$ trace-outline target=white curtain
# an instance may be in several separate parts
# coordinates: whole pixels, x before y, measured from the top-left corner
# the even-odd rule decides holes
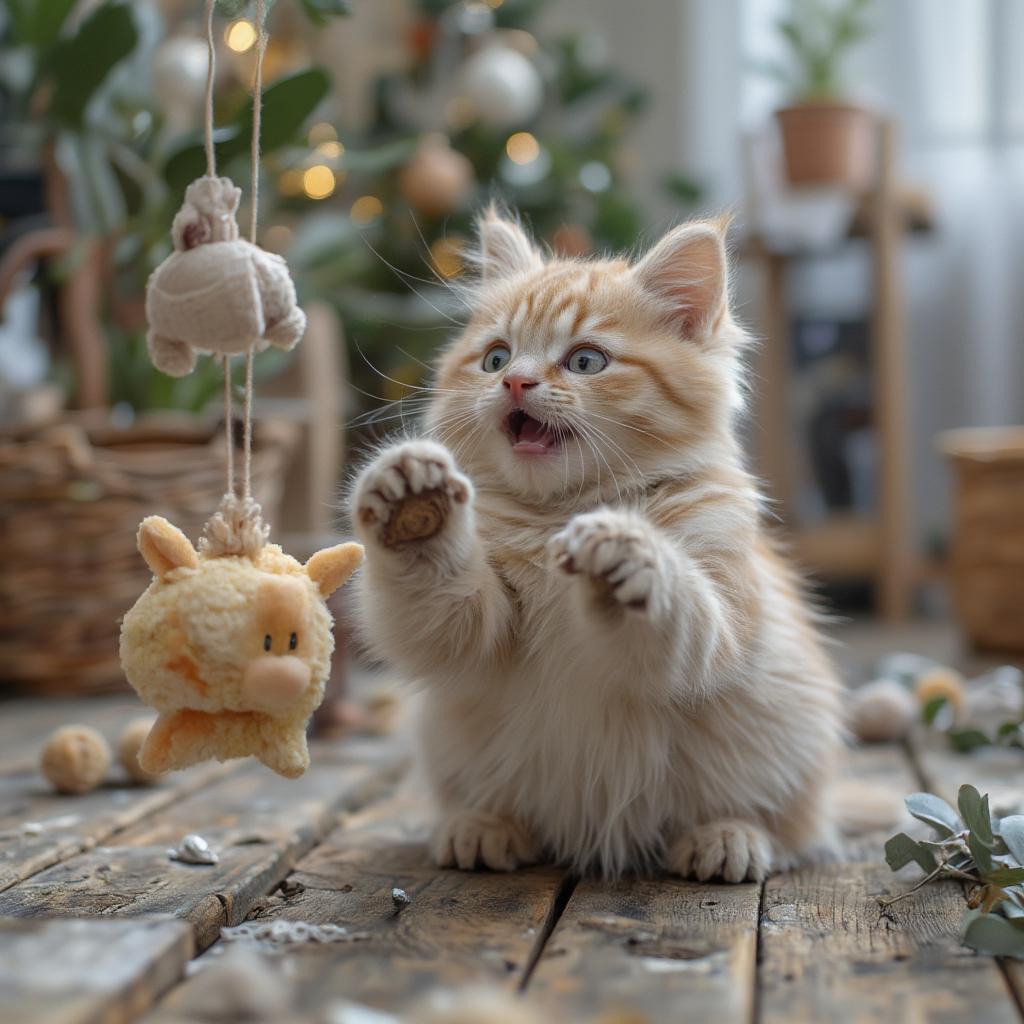
[[[931,194],[936,216],[936,232],[910,241],[905,258],[909,339],[909,414],[913,451],[915,514],[920,539],[947,528],[950,482],[933,444],[936,433],[952,426],[1024,423],[1024,63],[1019,56],[1024,40],[1024,4],[1018,0],[888,0],[873,4],[874,35],[850,63],[849,76],[853,95],[896,116],[901,129],[905,177]],[[739,7],[741,62],[779,54],[773,22],[789,0],[730,0]],[[842,311],[866,284],[859,268],[843,263],[820,271],[809,291],[820,305],[831,297]],[[781,99],[773,84],[744,70],[737,122],[740,127],[762,122]]]

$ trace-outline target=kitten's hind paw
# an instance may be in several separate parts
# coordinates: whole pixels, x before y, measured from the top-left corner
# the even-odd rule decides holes
[[[537,851],[533,842],[525,830],[507,818],[483,811],[463,810],[448,815],[439,825],[432,840],[431,851],[433,858],[439,867],[467,870],[483,867],[496,871],[511,871],[520,866],[537,862]]]
[[[654,535],[645,522],[634,515],[605,509],[576,516],[548,544],[556,566],[568,574],[584,574],[596,587],[598,596],[609,599],[621,606],[640,611],[650,609],[658,595],[658,562]]]
[[[360,533],[367,539],[391,548],[408,543],[428,540],[440,534],[457,509],[468,505],[473,494],[471,482],[458,471],[451,455],[443,446],[428,440],[407,441],[383,452],[363,471],[356,485],[354,497],[355,516]]]
[[[668,870],[685,878],[694,878],[702,882],[718,877],[727,882],[762,881],[772,868],[772,844],[768,835],[758,826],[744,821],[723,821],[697,827],[675,842],[668,851],[665,864]]]

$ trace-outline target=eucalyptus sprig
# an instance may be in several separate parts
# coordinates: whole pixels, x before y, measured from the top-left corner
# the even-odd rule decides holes
[[[914,793],[904,800],[911,815],[931,828],[933,839],[917,840],[902,832],[890,838],[885,845],[886,862],[894,872],[914,862],[926,873],[912,888],[895,896],[878,900],[885,907],[907,897],[931,881],[950,877],[970,884],[962,931],[962,942],[979,952],[1024,959],[1024,815],[1018,814],[999,819],[991,815],[988,795],[982,796],[974,786],[964,784],[958,792],[957,810],[931,793]]]

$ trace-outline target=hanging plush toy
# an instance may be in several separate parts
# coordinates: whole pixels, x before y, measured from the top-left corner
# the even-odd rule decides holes
[[[178,377],[192,371],[198,351],[221,354],[224,362],[228,493],[206,526],[197,550],[183,533],[160,516],[147,517],[140,526],[137,546],[156,578],[122,621],[121,663],[132,686],[160,714],[138,755],[145,772],[161,773],[211,758],[222,760],[251,755],[287,778],[300,775],[310,763],[304,734],[309,717],[322,700],[333,649],[333,623],[325,600],[354,573],[364,556],[361,545],[348,543],[320,551],[304,565],[267,542],[269,531],[251,494],[252,354],[269,344],[292,349],[306,327],[285,262],[255,245],[261,63],[265,47],[264,0],[257,0],[258,38],[252,144],[253,209],[249,242],[239,239],[235,215],[241,191],[215,171],[212,109],[214,0],[206,0],[209,64],[206,99],[206,176],[192,183],[171,229],[176,251],[153,273],[147,291],[150,353],[157,367]],[[240,495],[235,491],[230,390],[230,357],[246,353],[243,481]]]
[[[295,290],[284,259],[240,238],[235,215],[242,192],[227,178],[208,176],[191,183],[186,192],[185,201],[171,226],[175,252],[158,267],[148,283],[145,305],[148,323],[147,346],[155,367],[176,378],[193,371],[198,352],[235,355],[272,346],[288,351],[300,342],[306,326],[306,316],[296,304]]]

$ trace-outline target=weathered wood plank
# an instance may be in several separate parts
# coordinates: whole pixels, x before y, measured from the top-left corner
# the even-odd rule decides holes
[[[590,1019],[600,1013],[657,1024],[686,1021],[747,1022],[752,1016],[760,885],[706,885],[665,878],[615,882],[584,881],[576,888],[533,973],[527,991],[555,1020]]]
[[[0,894],[0,916],[24,917],[170,913],[191,922],[200,948],[215,940],[222,925],[243,921],[253,904],[284,878],[299,858],[334,825],[338,812],[361,804],[384,778],[394,774],[402,756],[394,745],[350,741],[335,747],[316,746],[310,770],[299,780],[284,780],[253,762],[112,837],[110,842],[48,869]],[[192,831],[203,835],[221,854],[217,865],[186,865],[168,859],[167,850]]]
[[[16,699],[0,703],[0,773],[30,771],[38,765],[42,745],[49,733],[61,726],[74,723],[88,725],[99,730],[113,746],[121,729],[131,720],[152,713],[132,695],[125,696],[64,700]],[[111,774],[117,775],[116,767]]]
[[[108,785],[85,795],[67,796],[54,793],[36,771],[0,775],[0,891],[109,839],[114,834],[178,801],[238,767],[234,765],[205,764],[160,781],[151,787]]]
[[[549,867],[507,873],[440,871],[431,864],[424,843],[429,823],[422,799],[405,788],[401,794],[354,814],[298,863],[282,890],[253,916],[254,924],[271,920],[341,925],[359,940],[343,944],[291,946],[284,955],[283,973],[293,981],[298,1011],[311,1019],[333,1001],[343,999],[398,1012],[436,988],[488,981],[514,990],[543,929],[563,874]],[[169,996],[162,1009],[171,1014],[188,1008],[192,989],[188,981]],[[404,889],[411,901],[398,911],[390,895],[393,887]]]
[[[192,954],[192,932],[184,923],[170,919],[131,921],[103,920],[0,921],[0,1019],[6,1024],[114,1024],[135,1020],[184,974],[185,966]]]
[[[978,957],[960,945],[958,934],[964,905],[961,887],[951,882],[926,887],[915,896],[883,909],[875,896],[903,891],[916,877],[909,868],[906,878],[893,875],[885,865],[880,834],[874,854],[864,843],[851,846],[852,861],[803,869],[770,878],[765,887],[761,923],[761,961],[759,971],[759,1017],[764,1023],[802,1021],[971,1021],[983,1007],[985,1021],[1000,1024],[1018,1021],[1016,1008],[995,961]],[[880,762],[891,761],[885,785],[901,794],[921,788],[907,760],[894,748],[853,751],[850,769],[856,777],[860,760],[868,777],[878,777]]]

